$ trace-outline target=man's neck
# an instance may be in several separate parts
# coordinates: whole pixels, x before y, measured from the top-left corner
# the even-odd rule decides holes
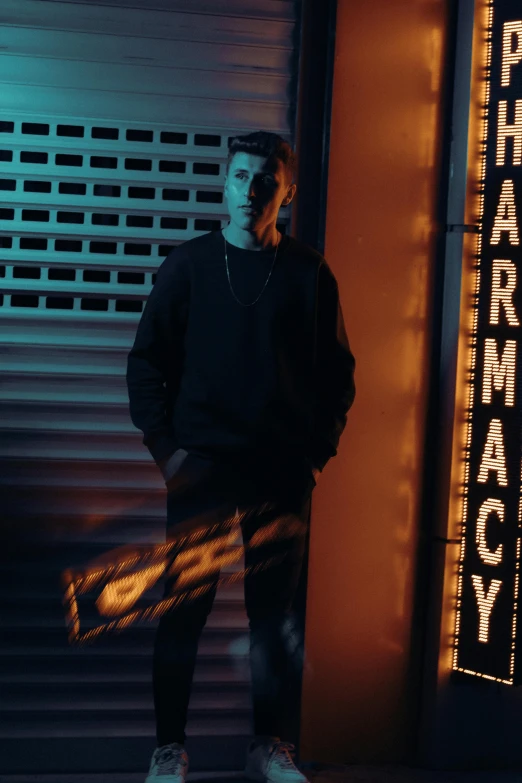
[[[277,246],[280,240],[280,235],[276,228],[275,224],[270,225],[258,232],[252,232],[241,229],[231,222],[221,231],[228,243],[243,249],[258,251],[273,249]]]

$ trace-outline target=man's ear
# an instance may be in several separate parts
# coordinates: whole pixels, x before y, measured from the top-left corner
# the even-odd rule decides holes
[[[285,206],[289,204],[292,200],[295,194],[296,190],[296,184],[292,184],[289,188],[285,197],[282,202],[282,205]]]

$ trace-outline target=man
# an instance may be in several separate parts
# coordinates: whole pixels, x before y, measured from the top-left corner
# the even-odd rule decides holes
[[[171,250],[160,266],[128,357],[127,379],[131,418],[165,479],[167,490],[167,539],[189,518],[219,522],[240,511],[245,557],[245,605],[249,620],[254,738],[247,751],[246,776],[256,781],[307,783],[290,756],[295,746],[284,740],[285,682],[290,666],[296,666],[292,632],[292,604],[300,575],[312,493],[317,473],[335,453],[355,395],[354,376],[355,361],[347,340],[336,281],[324,258],[316,250],[277,231],[278,210],[294,198],[295,155],[286,141],[275,134],[260,131],[231,139],[224,188],[230,221],[225,228],[192,239]],[[157,742],[146,783],[183,783],[188,770],[185,725],[199,637],[212,606],[217,578],[213,573],[210,588],[161,617],[155,638],[153,681]],[[165,585],[165,596],[172,596],[181,569],[172,568]],[[259,539],[259,530],[268,530],[274,522],[280,538]]]

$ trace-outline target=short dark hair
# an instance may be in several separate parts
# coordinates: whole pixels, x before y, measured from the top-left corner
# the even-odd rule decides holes
[[[228,147],[228,155],[226,167],[226,174],[228,174],[229,169],[232,159],[237,152],[244,152],[268,158],[275,157],[282,161],[285,167],[287,182],[292,183],[296,173],[297,160],[295,154],[289,143],[282,137],[274,133],[263,131],[257,131],[244,135],[240,135],[230,139]]]

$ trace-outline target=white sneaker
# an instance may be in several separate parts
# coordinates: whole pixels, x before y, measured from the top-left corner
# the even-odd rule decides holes
[[[245,777],[260,783],[309,783],[308,779],[303,775],[295,765],[291,755],[295,750],[295,745],[282,741],[277,737],[272,737],[262,742],[253,740],[248,749],[246,766],[244,772]]]
[[[188,754],[180,743],[174,742],[157,748],[153,754],[148,775],[144,783],[185,783],[189,763]]]

